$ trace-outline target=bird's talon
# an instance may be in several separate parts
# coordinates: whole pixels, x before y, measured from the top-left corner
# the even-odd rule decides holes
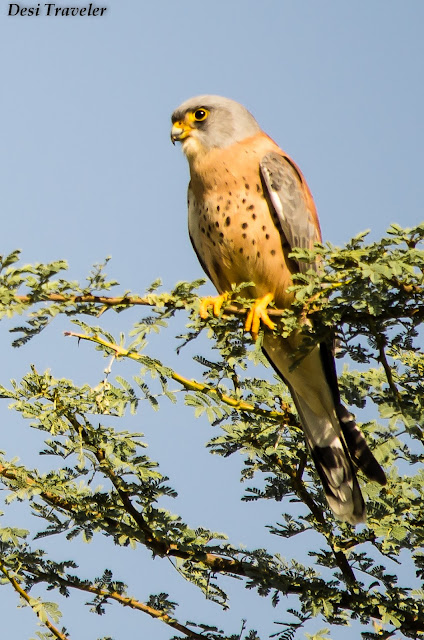
[[[254,303],[247,316],[245,324],[245,330],[250,332],[255,341],[257,338],[261,322],[271,330],[275,329],[276,325],[270,318],[266,310],[269,304],[273,299],[273,294],[269,293],[263,297],[257,299]]]
[[[228,298],[228,293],[225,293],[218,296],[212,296],[203,298],[200,303],[199,314],[202,319],[206,319],[208,316],[208,310],[211,306],[214,316],[218,317],[220,313],[223,304]]]

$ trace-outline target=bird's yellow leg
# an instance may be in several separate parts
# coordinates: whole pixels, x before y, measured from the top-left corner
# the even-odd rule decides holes
[[[221,308],[225,301],[228,299],[229,295],[228,293],[224,293],[217,296],[207,297],[203,298],[200,303],[199,314],[202,319],[206,319],[208,316],[208,309],[212,306],[214,316],[219,316]]]
[[[266,310],[269,304],[273,299],[273,293],[269,293],[264,296],[256,300],[248,313],[245,324],[245,330],[250,332],[253,338],[256,340],[261,322],[269,328],[274,329],[276,325],[271,320]]]

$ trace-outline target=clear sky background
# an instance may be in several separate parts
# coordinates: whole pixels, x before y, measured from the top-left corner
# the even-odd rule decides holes
[[[207,92],[235,98],[249,108],[263,127],[299,164],[314,194],[325,239],[340,245],[366,228],[377,239],[393,221],[408,227],[423,221],[424,3],[420,0],[344,0],[244,0],[182,3],[111,0],[104,17],[8,17],[9,2],[0,1],[1,120],[0,125],[0,255],[20,247],[24,263],[67,258],[72,278],[84,278],[92,264],[112,255],[108,272],[126,288],[140,293],[159,275],[168,289],[179,280],[192,280],[203,275],[187,236],[186,209],[187,165],[178,147],[170,145],[170,114],[185,98]],[[277,520],[281,505],[239,504],[243,489],[239,482],[240,461],[209,456],[202,447],[212,432],[205,421],[195,421],[190,411],[181,408],[177,418],[166,408],[155,417],[149,412],[136,417],[135,427],[146,432],[151,457],[160,461],[162,472],[170,475],[182,498],[170,507],[195,526],[202,524],[231,534],[233,543],[267,547],[291,558],[293,551],[284,541],[264,533],[263,524]],[[288,618],[239,584],[232,588],[234,612],[224,614],[181,581],[165,560],[149,561],[147,552],[116,549],[100,539],[87,547],[75,542],[64,548],[55,540],[43,542],[57,558],[77,556],[87,575],[99,575],[105,566],[111,566],[141,601],[164,589],[181,604],[177,612],[181,621],[201,616],[236,633],[244,616],[263,636],[276,631],[271,622]],[[34,362],[40,370],[96,385],[106,364],[87,344],[79,347],[61,334],[70,324],[61,319],[20,351],[10,348],[9,324],[3,322],[0,333],[0,381],[6,385],[11,377],[21,377]],[[116,640],[132,637],[168,639],[171,630],[141,614],[112,608],[102,619],[71,603],[64,604],[65,623],[73,639],[89,640],[109,634]],[[44,464],[33,453],[40,437],[7,411],[5,402],[0,407],[1,448],[32,466]],[[34,635],[35,623],[31,610],[15,610],[16,594],[3,587],[0,602],[3,635],[18,640]],[[105,318],[104,324],[117,331],[128,330],[139,311]],[[189,373],[174,354],[175,341],[158,343],[156,355]],[[4,524],[25,524],[25,512],[16,507]],[[338,629],[336,637],[358,637],[358,632]],[[114,371],[125,375],[127,367]]]

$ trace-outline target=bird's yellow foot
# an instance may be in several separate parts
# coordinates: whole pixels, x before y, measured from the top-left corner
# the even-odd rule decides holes
[[[199,314],[202,319],[206,319],[208,316],[208,309],[212,306],[214,316],[219,316],[221,308],[224,303],[228,298],[228,293],[224,293],[220,295],[212,297],[206,297],[202,299],[200,303]]]
[[[245,330],[250,332],[253,338],[256,340],[261,322],[269,328],[274,329],[276,325],[271,320],[266,310],[269,304],[273,299],[273,293],[269,293],[264,296],[256,300],[248,313],[245,324]]]

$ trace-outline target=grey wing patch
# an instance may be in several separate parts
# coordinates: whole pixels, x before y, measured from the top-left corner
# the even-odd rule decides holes
[[[272,151],[263,157],[260,163],[261,174],[265,185],[266,192],[272,204],[280,230],[292,249],[296,247],[310,249],[320,239],[305,201],[301,186],[302,180],[296,168],[287,157]],[[300,271],[307,271],[310,266],[304,262],[298,262]]]

